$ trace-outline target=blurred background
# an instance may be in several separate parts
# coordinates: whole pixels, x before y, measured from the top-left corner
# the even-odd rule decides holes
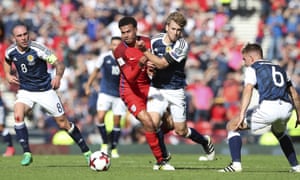
[[[188,124],[198,130],[203,134],[211,135],[215,144],[226,144],[227,133],[225,129],[226,123],[239,112],[241,91],[243,86],[243,64],[240,50],[248,42],[261,44],[264,50],[264,58],[279,64],[285,68],[298,92],[300,92],[300,0],[155,0],[0,0],[0,92],[6,107],[6,125],[10,130],[11,134],[15,134],[14,129],[13,108],[17,86],[9,85],[5,79],[3,69],[4,53],[6,49],[12,42],[10,32],[14,22],[20,20],[26,22],[30,27],[32,39],[43,43],[53,50],[60,60],[64,62],[66,69],[58,92],[65,107],[65,112],[69,119],[77,124],[89,144],[94,145],[101,144],[102,140],[94,124],[96,111],[97,92],[99,88],[98,79],[93,83],[93,94],[89,97],[84,94],[84,86],[100,54],[108,50],[108,46],[111,36],[120,36],[118,21],[122,16],[134,16],[138,22],[138,34],[145,35],[150,37],[164,30],[164,20],[169,13],[176,10],[181,11],[187,18],[188,22],[183,34],[190,46],[190,50],[186,64],[187,86],[186,90],[187,100]],[[33,110],[26,118],[26,122],[29,128],[30,140],[31,145],[42,144],[62,144],[66,145],[74,143],[64,133],[60,131],[51,117],[39,106],[35,106]],[[122,119],[122,134],[120,140],[120,145],[145,144],[143,130],[137,120],[129,114]],[[276,139],[269,133],[261,135],[253,135],[245,133],[243,138],[244,144],[277,145]],[[171,131],[166,137],[166,141],[169,145],[192,144],[192,142],[178,137]],[[296,142],[300,142],[300,128],[294,129],[295,113],[289,123],[288,132]],[[111,131],[113,125],[111,112],[106,117],[107,130]],[[258,95],[254,94],[251,106],[256,104]],[[53,73],[53,69],[49,65],[49,73]]]

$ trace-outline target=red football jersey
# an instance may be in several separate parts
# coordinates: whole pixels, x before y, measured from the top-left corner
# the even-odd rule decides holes
[[[146,70],[146,66],[142,67],[139,66],[139,59],[144,55],[137,47],[128,46],[125,42],[121,42],[114,52],[114,55],[118,65],[119,65],[121,71],[120,82],[120,95],[123,100],[126,104],[129,110],[136,116],[142,109],[146,109],[146,105],[148,93],[150,85],[150,80]],[[150,38],[139,36],[138,38],[144,41],[147,48],[150,48]]]

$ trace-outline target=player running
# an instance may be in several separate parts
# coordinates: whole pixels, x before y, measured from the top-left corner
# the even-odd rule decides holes
[[[187,22],[185,17],[180,12],[173,12],[167,17],[165,29],[166,33],[160,33],[151,39],[151,48],[148,48],[143,41],[139,41],[138,45],[140,49],[153,65],[155,68],[151,83],[149,94],[149,100],[147,106],[147,110],[151,115],[155,123],[159,123],[161,117],[166,109],[169,107],[174,123],[175,132],[182,137],[188,138],[203,146],[206,156],[200,156],[198,160],[205,161],[215,160],[215,150],[210,137],[202,135],[193,128],[187,127],[186,118],[186,101],[184,89],[186,85],[184,69],[188,51],[188,45],[186,41],[182,36],[182,33]]]
[[[120,43],[122,39],[119,37],[112,37],[111,39],[110,48],[111,50],[105,53],[101,54],[94,70],[90,76],[86,84],[85,88],[85,92],[88,96],[90,93],[90,87],[92,83],[97,76],[101,70],[100,89],[97,101],[97,121],[96,125],[101,135],[103,142],[101,146],[101,151],[107,154],[108,152],[108,142],[109,142],[104,121],[105,116],[108,111],[112,109],[113,115],[114,125],[113,129],[111,133],[111,142],[110,153],[112,158],[118,158],[119,154],[117,150],[117,145],[121,134],[120,123],[121,117],[126,114],[126,107],[119,94],[119,84],[120,70],[113,55],[113,52]]]
[[[21,163],[24,166],[30,165],[33,160],[28,139],[28,130],[24,121],[24,116],[33,106],[36,103],[45,109],[49,114],[53,116],[60,129],[65,129],[76,143],[77,143],[85,157],[88,163],[91,152],[88,147],[79,130],[74,123],[70,122],[65,115],[63,106],[56,92],[54,91],[60,87],[60,81],[64,72],[64,64],[58,60],[56,56],[45,46],[29,39],[29,34],[28,27],[22,23],[16,23],[12,30],[12,35],[15,41],[15,43],[8,48],[5,53],[5,59],[4,68],[7,81],[10,83],[18,84],[20,87],[17,93],[17,98],[14,107],[14,114],[16,135],[23,149],[24,154]],[[55,77],[52,80],[47,70],[47,62],[55,67],[56,73]],[[12,66],[13,63],[16,68],[18,76],[12,75],[10,74]]]
[[[119,27],[121,31],[121,37],[123,41],[117,48],[114,52],[114,55],[121,70],[120,83],[120,95],[127,107],[130,112],[140,121],[143,126],[145,130],[145,135],[146,139],[157,162],[155,166],[154,170],[174,170],[174,167],[167,163],[163,158],[160,143],[164,144],[158,137],[156,130],[157,129],[151,118],[149,114],[146,110],[146,106],[148,95],[149,88],[150,84],[150,80],[147,73],[147,69],[145,64],[147,60],[143,55],[143,53],[138,49],[136,45],[137,41],[143,40],[148,48],[150,48],[150,39],[146,37],[141,36],[137,36],[137,21],[132,17],[126,17],[128,16],[122,18],[119,22]]]

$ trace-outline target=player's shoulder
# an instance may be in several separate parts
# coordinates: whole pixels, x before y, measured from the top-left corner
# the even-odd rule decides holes
[[[9,54],[17,48],[17,45],[14,43],[10,45],[6,50],[6,54]]]
[[[126,47],[124,43],[120,43],[113,52],[114,57],[117,58],[123,56],[121,55],[125,53],[124,52],[126,49]]]
[[[37,41],[31,41],[30,44],[30,48],[37,50],[39,50],[44,51],[48,49],[45,45]]]
[[[159,33],[155,35],[150,39],[153,41],[159,40],[164,38],[163,37],[165,36],[165,33]]]

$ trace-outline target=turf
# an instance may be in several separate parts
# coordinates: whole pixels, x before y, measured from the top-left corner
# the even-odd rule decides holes
[[[215,179],[240,179],[244,180],[273,179],[271,180],[284,179],[289,180],[296,179],[300,179],[300,173],[289,173],[290,168],[286,160],[283,156],[275,155],[245,155],[243,158],[243,172],[239,173],[220,173],[216,171],[222,168],[228,164],[230,160],[229,156],[225,155],[218,155],[217,160],[208,162],[202,162],[198,161],[198,155],[194,154],[173,154],[173,158],[170,163],[175,166],[176,170],[174,171],[152,171],[153,157],[149,154],[124,154],[118,159],[112,159],[110,169],[105,172],[100,172],[92,171],[85,163],[83,156],[79,155],[34,155],[34,160],[32,164],[26,167],[22,167],[20,164],[21,156],[19,155],[8,158],[0,157],[0,180],[14,180],[18,179],[31,180],[58,180],[62,179],[67,180],[86,180],[93,179],[112,180],[116,179],[127,180],[178,180],[185,180],[204,179],[208,180]]]

